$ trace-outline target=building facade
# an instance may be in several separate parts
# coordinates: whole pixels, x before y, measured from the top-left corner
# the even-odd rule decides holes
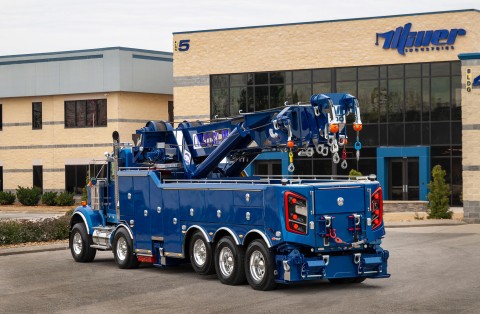
[[[437,164],[447,171],[446,178],[452,189],[451,205],[464,205],[466,221],[480,222],[480,192],[473,181],[480,170],[480,164],[476,157],[480,114],[474,104],[479,102],[479,90],[474,82],[480,74],[477,58],[480,51],[480,11],[464,10],[342,20],[300,23],[174,33],[174,92],[176,103],[175,113],[188,119],[211,119],[282,106],[286,101],[290,103],[307,102],[313,93],[347,92],[359,98],[364,126],[359,138],[363,144],[360,161],[356,161],[353,146],[347,147],[347,170],[333,164],[330,159],[315,154],[312,158],[296,157],[296,174],[347,174],[352,167],[366,174],[375,172],[384,187],[386,200],[426,200],[432,167]],[[283,157],[269,156],[255,163],[255,173],[262,174],[285,172],[282,168]],[[349,138],[357,137],[349,125]],[[471,76],[471,87],[467,79],[467,75]]]
[[[0,190],[13,191],[19,186],[36,186],[45,191],[67,191],[81,193],[89,168],[94,172],[101,171],[105,152],[112,150],[112,132],[118,130],[122,140],[129,143],[131,134],[150,120],[173,120],[173,108],[172,53],[165,52],[115,47],[109,48],[0,57]]]

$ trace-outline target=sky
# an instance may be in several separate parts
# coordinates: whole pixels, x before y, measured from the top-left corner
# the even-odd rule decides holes
[[[311,0],[222,0],[194,1],[176,0],[24,0],[0,0],[0,55],[23,54],[119,46],[172,52],[172,33],[175,32],[286,23],[316,21],[427,12],[467,9],[480,9],[480,0],[396,0],[343,0],[339,1]]]

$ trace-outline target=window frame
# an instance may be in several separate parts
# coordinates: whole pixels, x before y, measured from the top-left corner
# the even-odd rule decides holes
[[[38,130],[42,129],[43,125],[43,107],[42,102],[32,102],[32,130]],[[35,120],[37,118],[35,115],[35,106],[38,106],[38,104],[40,109],[39,112],[39,119],[40,121],[36,123]],[[38,109],[37,107],[37,111],[38,113]]]
[[[97,99],[73,100],[64,100],[64,128],[68,129],[81,128],[85,128],[108,127],[108,103],[106,98],[101,98]],[[74,121],[74,125],[67,124],[67,102],[69,105],[73,105],[74,112],[72,121]],[[95,105],[95,112],[94,119],[91,119],[92,125],[87,124],[89,120],[88,115],[88,107],[93,101]],[[100,124],[101,120],[100,119],[102,106],[106,107],[105,108],[105,124]],[[78,117],[79,107],[84,106],[83,111],[85,114],[84,119],[78,119],[83,117]],[[79,125],[80,120],[84,121],[84,125]]]

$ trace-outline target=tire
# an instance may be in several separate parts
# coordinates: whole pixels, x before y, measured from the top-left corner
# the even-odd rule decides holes
[[[335,284],[350,284],[361,283],[366,280],[366,277],[354,277],[352,278],[334,278],[328,279],[330,283]]]
[[[190,240],[189,251],[189,255],[191,264],[196,273],[203,275],[209,275],[214,273],[215,271],[213,260],[213,252],[211,244],[205,239],[203,235],[200,231],[196,231],[192,236]]]
[[[244,283],[246,278],[245,275],[244,262],[245,254],[243,248],[236,245],[230,236],[227,236],[220,239],[215,248],[215,268],[218,278],[223,284],[232,285],[238,285]]]
[[[255,240],[249,244],[246,253],[245,270],[247,281],[254,290],[258,290],[265,291],[274,289],[278,286],[275,280],[275,264],[270,252],[263,240]]]
[[[72,256],[76,262],[84,263],[93,261],[95,257],[96,253],[96,249],[89,247],[93,243],[90,235],[87,233],[86,228],[84,223],[76,223],[73,227],[70,233],[69,244]]]
[[[115,234],[113,245],[112,249],[114,254],[114,258],[116,263],[120,269],[128,269],[137,268],[140,263],[137,259],[133,251],[133,242],[128,232],[123,228],[119,228]]]

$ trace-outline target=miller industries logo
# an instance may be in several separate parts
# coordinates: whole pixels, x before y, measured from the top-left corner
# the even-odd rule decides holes
[[[383,49],[396,49],[399,54],[405,55],[405,53],[418,52],[438,51],[443,50],[454,50],[454,46],[457,36],[466,36],[466,30],[461,28],[448,30],[446,29],[419,31],[411,31],[412,25],[411,23],[407,23],[402,27],[398,27],[394,30],[383,33],[376,33],[376,41],[375,45],[379,45],[379,38],[384,38]]]

